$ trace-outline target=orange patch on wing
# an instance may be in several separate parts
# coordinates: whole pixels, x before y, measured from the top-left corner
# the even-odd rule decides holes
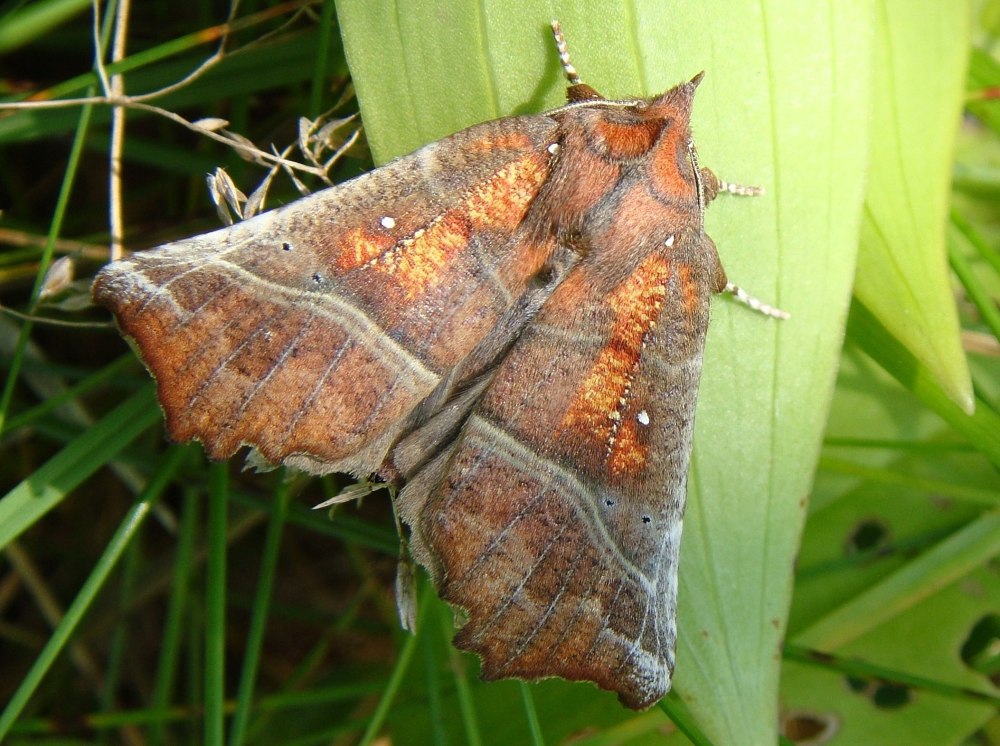
[[[691,265],[681,264],[679,274],[679,282],[681,286],[684,307],[688,317],[694,316],[699,303],[700,294],[699,289],[695,284],[692,277]]]
[[[400,241],[369,261],[372,267],[391,276],[410,301],[434,286],[445,274],[448,267],[467,246],[472,233],[482,230],[512,231],[522,222],[531,202],[548,173],[548,160],[538,153],[530,153],[524,157],[507,165],[489,178],[477,184],[462,203],[438,217],[425,229],[418,230],[411,236]]]
[[[333,261],[338,273],[345,273],[358,268],[370,262],[375,260],[393,247],[396,241],[392,236],[384,232],[373,232],[361,226],[348,232],[337,242],[339,251]]]
[[[486,152],[494,152],[497,150],[518,150],[527,151],[532,150],[535,146],[530,137],[526,133],[513,132],[509,132],[492,138],[484,138],[479,140],[470,147],[471,150],[476,150]]]
[[[494,176],[478,185],[466,202],[464,207],[475,228],[498,228],[511,230],[520,225],[531,203],[549,172],[549,158],[536,153],[531,153],[524,157],[511,163],[499,171]]]
[[[391,275],[410,301],[415,299],[441,278],[454,256],[467,246],[470,234],[470,224],[460,212],[450,211],[424,231],[420,231],[373,263],[374,268]]]
[[[611,468],[623,468],[644,462],[645,452],[629,427],[635,424],[623,422],[627,408],[630,387],[641,356],[646,336],[656,323],[666,294],[666,286],[671,270],[669,260],[660,253],[649,255],[623,284],[607,297],[607,302],[618,314],[607,341],[576,393],[559,426],[559,431],[574,430],[587,441],[604,444]]]
[[[647,459],[647,447],[638,437],[638,427],[634,417],[628,417],[617,430],[608,463],[610,472],[615,475],[636,473],[645,467]]]
[[[687,150],[687,144],[682,138],[682,133],[678,127],[669,128],[660,140],[649,166],[649,176],[653,192],[675,201],[689,199],[695,197],[695,188],[693,178],[693,166],[689,167],[690,162]],[[682,170],[691,168],[691,174]]]

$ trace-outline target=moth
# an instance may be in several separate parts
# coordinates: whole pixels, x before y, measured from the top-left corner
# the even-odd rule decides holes
[[[441,597],[457,608],[464,620],[454,644],[481,656],[484,679],[559,677],[594,682],[632,708],[648,708],[668,691],[675,665],[677,571],[696,398],[712,293],[729,291],[767,315],[784,316],[730,284],[703,224],[704,208],[722,191],[751,195],[755,190],[727,184],[699,165],[688,122],[700,75],[655,97],[607,100],[578,78],[556,23],[556,43],[569,82],[566,105],[541,115],[504,117],[459,132],[353,180],[224,229],[132,255],[101,270],[92,288],[95,301],[111,311],[155,378],[169,433],[177,441],[199,440],[212,459],[226,459],[248,444],[261,460],[320,474],[340,471],[397,484],[396,509],[409,528],[411,553],[428,571]]]

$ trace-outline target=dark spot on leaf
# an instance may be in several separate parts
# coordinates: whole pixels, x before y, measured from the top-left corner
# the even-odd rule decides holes
[[[847,538],[846,553],[851,554],[873,551],[883,547],[887,544],[889,531],[882,521],[870,518],[857,523]]]
[[[911,697],[910,691],[908,687],[902,685],[891,683],[880,683],[876,688],[872,697],[873,704],[882,709],[897,709],[909,704]]]
[[[825,743],[831,739],[838,730],[838,723],[834,716],[828,713],[822,713],[806,711],[792,711],[782,716],[781,731],[785,738],[795,743]]]

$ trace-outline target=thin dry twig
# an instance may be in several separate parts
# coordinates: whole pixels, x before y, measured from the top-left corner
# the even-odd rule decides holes
[[[350,136],[338,142],[332,133],[353,121],[354,117],[326,122],[324,116],[300,126],[300,146],[308,164],[288,158],[290,147],[281,152],[259,148],[247,138],[224,128],[225,122],[215,119],[189,120],[176,113],[147,102],[178,90],[194,82],[224,58],[231,35],[235,31],[292,11],[294,15],[283,28],[307,11],[318,0],[292,0],[240,19],[236,18],[239,2],[232,0],[226,22],[201,32],[204,37],[217,37],[219,41],[216,50],[194,70],[183,78],[157,90],[137,95],[126,95],[122,75],[108,72],[102,56],[100,39],[101,13],[100,0],[93,0],[94,71],[100,83],[103,95],[68,99],[32,100],[0,104],[0,110],[41,109],[87,105],[105,105],[114,108],[111,127],[109,196],[112,260],[123,254],[122,181],[121,161],[124,139],[125,111],[132,109],[156,115],[233,149],[245,159],[270,169],[262,184],[243,202],[250,206],[249,215],[260,209],[268,186],[279,168],[284,170],[299,190],[307,191],[297,175],[308,175],[332,185],[329,172],[334,163],[357,141],[360,131],[355,129]],[[118,8],[112,52],[112,66],[124,60],[130,2],[124,0]],[[265,36],[247,44],[243,49],[264,42]]]
[[[249,141],[231,133],[220,135],[163,108],[147,103],[192,84],[223,59],[232,33],[258,24],[266,20],[293,12],[293,16],[283,28],[293,21],[319,0],[292,0],[253,14],[241,19],[236,18],[239,2],[234,0],[230,4],[227,20],[223,23],[202,31],[201,36],[208,38],[217,37],[219,41],[217,49],[194,70],[181,79],[156,90],[141,94],[127,95],[112,82],[121,76],[109,75],[100,51],[100,0],[93,0],[94,70],[101,84],[103,95],[46,100],[31,100],[0,103],[0,111],[36,110],[41,109],[75,107],[86,105],[104,105],[117,108],[142,110],[168,119],[186,128],[216,140],[232,148],[248,150],[261,163],[276,164],[322,178],[324,172],[301,163],[283,160],[264,150],[248,145]],[[241,51],[262,44],[272,34],[267,34],[241,47]],[[116,32],[116,39],[124,46],[125,31],[122,25]],[[125,15],[119,14],[119,24],[127,23],[128,3],[124,3]],[[124,53],[123,47],[120,55],[115,55],[113,62],[119,62]]]
[[[126,109],[122,107],[114,107],[112,111],[109,156],[109,211],[110,233],[110,259],[114,261],[122,257],[124,230],[122,190],[122,155],[124,143]],[[122,0],[118,5],[112,48],[112,63],[120,62],[125,56],[128,22],[131,6],[131,0]],[[110,78],[110,89],[106,89],[109,96],[121,98],[124,94],[124,77],[117,73]],[[96,66],[100,70],[104,70],[99,47],[96,47]],[[93,0],[93,12],[96,20],[100,14],[99,0]],[[105,70],[102,81],[107,78]]]
[[[205,40],[219,38],[218,48],[197,67],[183,78],[156,90],[119,99],[109,96],[111,88],[106,69],[98,56],[94,72],[101,79],[103,95],[53,99],[46,98],[44,90],[36,92],[27,100],[0,103],[0,111],[9,110],[57,108],[70,106],[95,105],[127,105],[131,102],[146,102],[177,91],[197,80],[224,58],[230,36],[235,32],[246,29],[271,19],[294,11],[293,20],[310,6],[322,0],[291,0],[239,19],[234,18],[238,0],[234,0],[230,7],[229,17],[224,23],[202,30],[198,35]],[[272,35],[267,34],[244,45],[239,51],[256,47]],[[95,19],[95,29],[99,29],[99,19]],[[95,34],[95,38],[99,38],[99,30]]]

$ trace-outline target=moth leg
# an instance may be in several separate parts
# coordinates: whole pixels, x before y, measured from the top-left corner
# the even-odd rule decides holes
[[[736,300],[748,306],[753,310],[773,318],[780,319],[788,319],[790,314],[780,309],[765,303],[755,297],[750,295],[743,289],[731,282],[727,282],[723,291],[734,296]]]
[[[412,633],[416,633],[418,610],[416,584],[416,570],[409,548],[409,542],[397,508],[397,497],[398,491],[395,486],[389,486],[390,500],[400,545],[395,586],[396,603],[398,616],[403,629]]]
[[[741,196],[759,196],[764,194],[764,188],[755,186],[747,186],[733,183],[720,179],[708,167],[701,167],[700,172],[706,203],[713,201],[719,193],[726,193]]]
[[[740,196],[759,196],[765,193],[764,187],[742,185],[733,183],[720,179],[718,182],[718,191]]]

